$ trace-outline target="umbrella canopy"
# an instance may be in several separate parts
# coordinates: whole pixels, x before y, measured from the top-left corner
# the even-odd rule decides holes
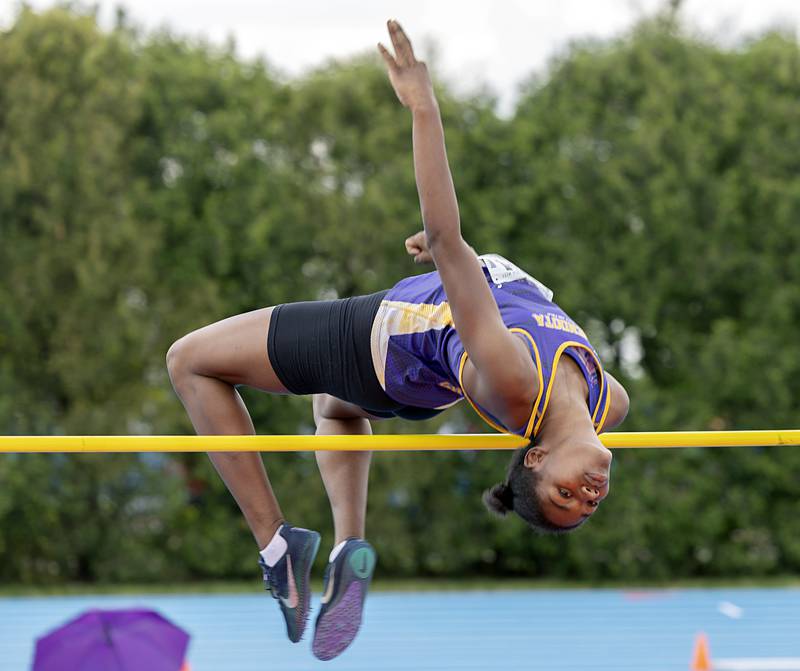
[[[144,609],[128,610],[90,610],[37,640],[33,667],[33,671],[180,671],[188,645],[189,635],[156,612]]]

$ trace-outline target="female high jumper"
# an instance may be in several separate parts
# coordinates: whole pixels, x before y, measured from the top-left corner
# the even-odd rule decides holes
[[[413,158],[424,229],[404,242],[415,262],[434,262],[437,271],[405,278],[390,289],[367,296],[280,305],[233,316],[190,333],[173,344],[166,357],[171,380],[198,434],[253,435],[254,426],[236,387],[246,385],[269,393],[311,395],[317,435],[370,434],[372,420],[395,417],[411,420],[429,419],[464,398],[493,428],[531,438],[531,444],[513,455],[506,479],[483,494],[487,507],[501,515],[513,510],[538,531],[557,533],[575,529],[591,516],[608,493],[611,456],[596,434],[623,421],[629,398],[621,385],[605,371],[583,330],[553,302],[550,290],[501,256],[478,256],[461,236],[457,200],[446,155],[442,121],[426,65],[415,58],[411,44],[397,21],[387,22],[394,54],[378,44],[397,98],[411,112],[413,124]],[[319,659],[332,659],[355,639],[377,554],[364,538],[370,452],[316,452],[316,458],[331,505],[336,530],[311,650]],[[213,453],[209,457],[240,507],[257,542],[266,586],[279,602],[291,641],[297,642],[304,632],[310,604],[309,574],[321,539],[318,533],[287,524],[258,453]]]

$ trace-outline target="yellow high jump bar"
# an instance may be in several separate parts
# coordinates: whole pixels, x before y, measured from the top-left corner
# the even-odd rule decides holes
[[[510,450],[528,445],[528,440],[515,435],[491,434],[395,434],[391,435],[349,435],[327,436],[289,435],[229,436],[0,436],[0,453],[32,453],[37,452],[70,453],[101,452],[108,453],[131,452],[253,452],[346,451],[427,451],[456,450]],[[661,448],[800,445],[800,428],[787,430],[611,433],[601,435],[601,440],[608,448]]]

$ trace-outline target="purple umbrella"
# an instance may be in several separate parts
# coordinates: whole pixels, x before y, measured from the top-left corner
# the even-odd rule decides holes
[[[154,611],[153,610],[90,610],[37,640],[33,671],[179,671],[184,660],[189,638],[187,633]]]

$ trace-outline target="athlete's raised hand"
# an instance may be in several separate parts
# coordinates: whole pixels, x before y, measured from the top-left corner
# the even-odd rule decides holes
[[[407,251],[414,259],[414,263],[432,263],[433,260],[428,247],[426,232],[421,231],[405,239],[405,246]]]
[[[425,63],[417,60],[414,55],[411,43],[398,22],[394,20],[388,20],[387,26],[395,54],[394,56],[379,42],[378,47],[380,53],[386,63],[391,83],[401,103],[412,110],[433,106],[436,102],[430,78]]]

